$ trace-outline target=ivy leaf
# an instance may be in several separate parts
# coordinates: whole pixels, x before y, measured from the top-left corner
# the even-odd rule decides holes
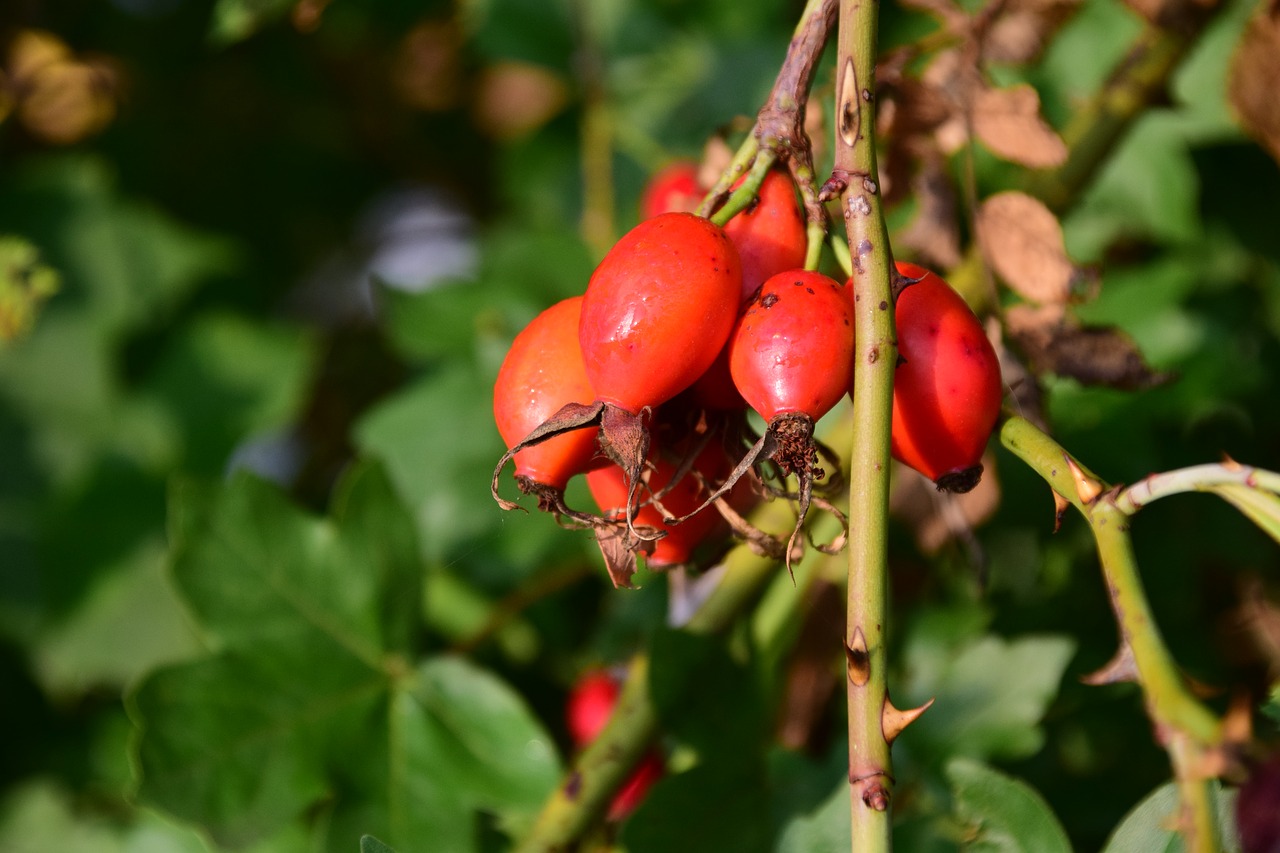
[[[493,675],[461,659],[441,657],[410,663],[418,626],[420,568],[413,526],[378,467],[355,467],[337,490],[330,519],[315,519],[292,505],[269,485],[243,474],[210,495],[188,488],[175,499],[173,534],[177,585],[216,650],[212,656],[153,672],[131,696],[131,712],[138,730],[139,800],[201,825],[219,842],[238,846],[260,839],[325,804],[326,849],[348,851],[365,831],[387,838],[403,853],[478,850],[478,809],[513,827],[535,810],[558,779],[559,767],[551,740],[517,694]]]
[[[945,771],[955,797],[954,812],[962,822],[974,828],[976,837],[966,845],[966,850],[999,853],[1071,853],[1071,846],[1064,829],[1041,795],[1025,783],[970,759],[955,759],[948,764]]]

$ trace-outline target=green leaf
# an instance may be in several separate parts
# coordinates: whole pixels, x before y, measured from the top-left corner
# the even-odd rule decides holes
[[[1146,853],[1183,853],[1185,846],[1179,833],[1173,827],[1173,819],[1180,806],[1177,786],[1172,781],[1157,789],[1132,809],[1112,833],[1101,853],[1130,853],[1137,850]],[[1235,792],[1222,789],[1215,781],[1212,785],[1218,836],[1231,842],[1229,849],[1234,849],[1234,840],[1238,837],[1233,818]]]
[[[978,762],[966,759],[957,759],[948,763],[945,771],[954,795],[956,816],[974,830],[974,839],[964,846],[966,850],[1000,853],[1070,853],[1072,848],[1065,832],[1052,810],[1039,793],[1022,781],[998,772]]]
[[[366,835],[361,837],[360,842],[360,853],[397,853],[394,849],[373,836]]]
[[[32,328],[41,305],[60,288],[58,271],[40,262],[37,248],[23,238],[0,235],[0,344],[23,336]]]
[[[1212,487],[1211,491],[1223,498],[1239,510],[1273,539],[1280,543],[1280,496],[1241,484],[1225,484]]]
[[[248,436],[284,428],[302,407],[312,366],[313,342],[298,329],[265,324],[227,314],[209,312],[201,315],[175,338],[142,388],[147,399],[167,414],[182,436],[182,467],[189,472],[213,475],[224,471],[232,450]]]
[[[193,829],[173,825],[152,814],[143,812],[127,815],[128,821],[114,815],[111,819],[78,802],[73,793],[50,780],[33,780],[12,789],[0,804],[0,848],[8,853],[50,853],[55,850],[70,853],[142,853],[146,851],[163,851],[167,853],[209,853],[210,848]]]
[[[1266,701],[1261,705],[1261,712],[1271,720],[1273,724],[1280,726],[1280,683],[1274,683],[1271,688]]]
[[[226,46],[245,39],[264,27],[285,17],[297,0],[218,0],[213,10],[208,39],[217,46]]]
[[[851,831],[849,809],[849,787],[847,778],[841,778],[836,786],[820,804],[810,812],[797,815],[781,829],[776,846],[777,853],[843,853],[851,848]]]
[[[1062,636],[1029,636],[1010,641],[994,636],[988,636],[943,650],[913,638],[908,641],[905,665],[907,676],[903,697],[908,708],[936,697],[936,703],[904,732],[899,742],[926,762],[940,764],[954,756],[1013,759],[1034,755],[1044,741],[1039,722],[1058,691],[1064,669],[1074,653],[1074,642]],[[945,654],[945,661],[929,662]]]
[[[463,542],[494,530],[503,523],[503,515],[488,493],[491,472],[503,449],[492,415],[491,383],[466,364],[456,364],[424,378],[367,414],[355,428],[358,446],[382,459],[397,487],[412,508],[424,554],[431,561],[443,560]]]
[[[695,635],[683,631],[661,630],[651,640],[649,678],[652,702],[663,728],[693,746],[705,757],[715,756],[716,761],[756,763],[764,761],[758,747],[767,727],[763,703],[746,667],[731,658],[721,639]]]
[[[218,841],[239,846],[267,836],[325,802],[327,850],[347,850],[363,832],[375,831],[403,852],[471,853],[477,849],[478,809],[497,816],[502,826],[516,826],[534,812],[558,780],[560,769],[552,742],[519,696],[494,676],[459,658],[434,658],[414,667],[407,660],[418,632],[419,566],[413,527],[380,469],[365,464],[352,470],[337,488],[330,519],[308,517],[269,485],[242,474],[215,492],[186,488],[176,495],[173,513],[174,573],[189,605],[218,650],[214,656],[153,672],[131,697],[131,712],[138,730],[139,799],[204,826]]]

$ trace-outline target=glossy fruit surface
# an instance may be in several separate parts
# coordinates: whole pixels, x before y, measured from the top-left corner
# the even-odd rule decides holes
[[[583,298],[579,296],[561,301],[542,312],[517,335],[501,366],[494,388],[494,416],[499,431],[508,447],[512,447],[568,402],[589,403],[594,399],[594,392],[588,380],[578,343],[578,329]],[[587,469],[597,453],[597,429],[584,429],[557,436],[540,444],[525,448],[515,455],[516,475],[549,486],[562,489],[570,477]]]
[[[731,338],[729,364],[734,383],[745,399],[766,421],[785,413],[805,413],[815,421],[832,408],[849,389],[854,343],[852,304],[837,282],[817,272],[793,270],[771,277],[749,302]]]
[[[686,213],[666,213],[643,222],[624,235],[606,255],[590,279],[583,301],[579,336],[586,372],[597,399],[635,414],[645,407],[658,405],[688,387],[711,365],[730,333],[737,313],[741,283],[741,266],[734,244],[709,220]]]
[[[618,698],[620,686],[616,678],[605,670],[592,670],[583,674],[571,689],[566,702],[566,720],[568,731],[575,745],[581,747],[595,738],[606,725]]]
[[[769,278],[784,271],[803,268],[806,256],[806,238],[804,218],[791,177],[784,170],[774,169],[764,178],[756,202],[729,220],[724,229],[739,251],[742,263],[742,296],[744,300]]]
[[[645,186],[640,199],[640,212],[644,220],[667,212],[694,212],[707,192],[698,181],[699,166],[691,161],[676,161],[661,169],[652,176]]]
[[[1003,390],[998,359],[980,323],[961,296],[936,274],[914,264],[897,263],[899,273],[918,282],[905,288],[898,297],[895,312],[899,349],[902,359],[894,374],[892,449],[893,456],[946,488],[944,477],[960,474],[977,466],[998,418]]]
[[[634,524],[667,531],[667,535],[657,541],[653,552],[647,559],[652,566],[667,566],[687,563],[698,546],[722,526],[721,516],[712,507],[679,524],[667,526],[662,512],[649,501],[654,493],[660,494],[658,499],[671,517],[681,517],[698,508],[711,493],[691,474],[684,475],[665,493],[679,467],[677,462],[655,454],[652,468],[644,473],[646,488],[641,490],[643,504],[635,514]],[[587,482],[592,495],[600,509],[607,517],[619,518],[627,497],[626,482],[621,470],[615,466],[606,466],[588,473]],[[698,457],[695,466],[715,482],[728,471],[728,460],[719,449],[709,445]]]

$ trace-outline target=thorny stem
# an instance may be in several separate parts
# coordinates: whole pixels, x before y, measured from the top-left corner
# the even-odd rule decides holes
[[[768,99],[758,115],[752,132],[739,148],[731,164],[697,210],[699,215],[708,216],[736,179],[750,167],[751,175],[710,218],[720,226],[749,204],[765,174],[778,160],[786,163],[803,198],[809,230],[808,257],[816,268],[820,248],[815,248],[815,233],[825,233],[827,221],[825,208],[818,199],[810,142],[804,127],[805,106],[815,71],[835,20],[837,0],[808,0]]]
[[[1194,491],[1211,491],[1226,485],[1237,485],[1280,494],[1280,474],[1232,462],[1200,465],[1152,475],[1124,489],[1116,496],[1115,505],[1123,513],[1131,515],[1151,502],[1170,495]]]
[[[885,635],[890,422],[893,374],[897,353],[891,285],[892,258],[879,195],[874,135],[878,3],[873,0],[842,0],[838,24],[835,159],[834,180],[845,185],[840,199],[852,261],[855,296],[855,348],[852,451],[850,470],[849,524],[850,528],[846,631],[850,795],[853,851],[887,851],[891,846],[889,803],[893,787],[889,745],[882,728],[882,715],[887,697]]]
[[[1219,720],[1189,691],[1154,622],[1137,569],[1129,533],[1129,519],[1139,505],[1120,506],[1123,490],[1112,489],[1076,461],[1059,445],[1027,420],[1015,416],[1007,421],[1001,431],[1002,443],[1043,477],[1055,491],[1079,510],[1091,527],[1098,549],[1103,574],[1120,633],[1120,655],[1107,680],[1135,680],[1143,691],[1147,710],[1158,740],[1170,754],[1182,802],[1179,824],[1188,850],[1203,853],[1219,850],[1212,817],[1209,761],[1221,746],[1222,732]]]

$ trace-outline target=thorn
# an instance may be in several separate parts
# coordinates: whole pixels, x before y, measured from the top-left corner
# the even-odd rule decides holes
[[[882,732],[887,744],[891,745],[907,726],[914,722],[934,703],[935,699],[931,698],[921,706],[912,709],[900,710],[893,706],[886,692],[882,713]]]
[[[1224,452],[1222,455],[1222,467],[1228,471],[1237,472],[1243,469],[1242,465],[1228,454]]]
[[[1078,495],[1084,504],[1092,504],[1103,491],[1103,484],[1099,481],[1086,473],[1070,456],[1064,454],[1065,460],[1071,472]]]
[[[846,645],[847,676],[850,682],[857,687],[864,687],[870,679],[870,663],[868,650],[865,638],[861,627],[856,627],[852,642]]]
[[[1132,648],[1127,640],[1122,640],[1120,647],[1110,661],[1101,668],[1094,672],[1079,678],[1082,683],[1092,686],[1098,686],[1126,682],[1136,682],[1138,678],[1138,672]]]
[[[1071,505],[1068,499],[1055,490],[1053,492],[1055,507],[1055,516],[1053,530],[1055,534],[1059,531],[1066,512]]]

